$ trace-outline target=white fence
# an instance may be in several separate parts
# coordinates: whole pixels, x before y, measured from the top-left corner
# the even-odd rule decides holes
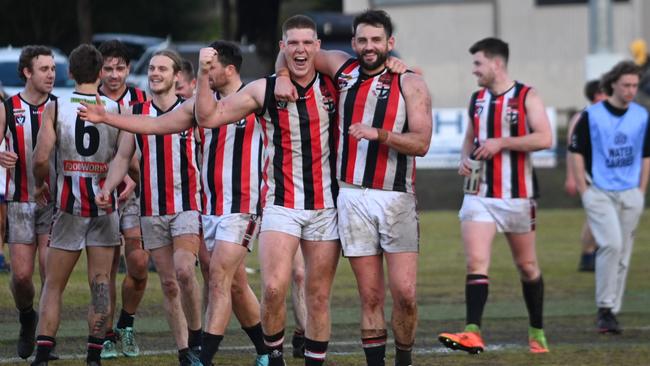
[[[416,158],[416,165],[418,169],[454,169],[458,167],[462,143],[468,123],[468,116],[466,108],[441,108],[432,110],[433,124],[431,144],[429,150],[425,156]],[[557,114],[555,108],[547,107],[547,113],[550,121],[553,134],[553,141],[550,149],[534,152],[532,155],[534,167],[538,167],[551,168],[557,166]]]

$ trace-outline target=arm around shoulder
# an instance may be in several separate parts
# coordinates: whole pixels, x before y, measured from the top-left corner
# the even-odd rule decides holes
[[[197,119],[199,126],[206,128],[215,128],[225,124],[232,123],[238,121],[252,113],[259,113],[263,107],[266,93],[266,79],[258,79],[247,85],[239,91],[219,100],[210,102],[205,98],[198,96],[196,101]],[[215,103],[204,109],[200,106],[207,103]]]

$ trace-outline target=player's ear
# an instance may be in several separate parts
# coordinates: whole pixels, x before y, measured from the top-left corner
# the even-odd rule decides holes
[[[395,41],[395,40],[394,36],[390,36],[387,41],[388,47],[388,51],[392,51],[394,47]]]

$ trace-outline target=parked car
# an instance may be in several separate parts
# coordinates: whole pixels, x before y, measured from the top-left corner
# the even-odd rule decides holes
[[[148,48],[137,63],[133,64],[127,82],[132,85],[144,89],[148,89],[148,81],[147,74],[149,62],[154,53],[161,49],[168,48],[176,50],[182,57],[188,60],[193,64],[195,71],[198,70],[198,57],[200,49],[207,46],[209,43],[189,42],[165,42]],[[255,45],[240,45],[240,49],[243,57],[243,62],[240,72],[243,82],[249,82],[258,78],[262,77],[269,72],[260,58],[257,53]]]
[[[0,48],[0,80],[5,93],[9,97],[15,95],[24,88],[24,83],[18,74],[18,62],[20,54],[22,48],[9,47]],[[68,59],[59,49],[53,49],[54,58],[56,67],[56,74],[53,94],[57,95],[67,91],[71,91],[74,86],[73,81],[68,78]]]
[[[351,43],[353,35],[353,23],[355,16],[354,14],[344,14],[336,12],[322,11],[317,12],[308,12],[305,14],[313,19],[317,26],[318,35],[321,42],[321,48],[328,50],[338,50],[346,52],[351,55],[355,54],[352,48]],[[389,53],[395,57],[399,57],[397,50],[393,50]]]
[[[100,44],[106,41],[114,40],[118,40],[124,44],[129,51],[132,66],[136,64],[149,47],[156,46],[168,41],[164,38],[124,33],[98,33],[93,35],[92,39],[92,43],[95,47],[99,47]]]

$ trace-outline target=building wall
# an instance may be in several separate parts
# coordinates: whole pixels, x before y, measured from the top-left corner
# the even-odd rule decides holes
[[[360,12],[367,8],[382,8],[390,14],[395,24],[396,48],[406,63],[422,68],[436,107],[458,107],[466,105],[468,97],[476,87],[475,80],[471,73],[471,57],[467,50],[475,40],[495,35],[510,43],[510,73],[513,78],[536,87],[543,97],[547,105],[556,107],[562,110],[578,108],[586,104],[582,95],[582,87],[585,81],[585,58],[589,51],[589,4],[537,6],[534,0],[464,0],[449,1],[421,0],[403,1],[399,4],[386,4],[387,0],[344,0],[344,13]],[[613,51],[629,58],[628,45],[633,39],[646,35],[650,37],[650,31],[643,21],[645,13],[650,16],[650,5],[641,0],[631,0],[625,3],[613,3]]]

